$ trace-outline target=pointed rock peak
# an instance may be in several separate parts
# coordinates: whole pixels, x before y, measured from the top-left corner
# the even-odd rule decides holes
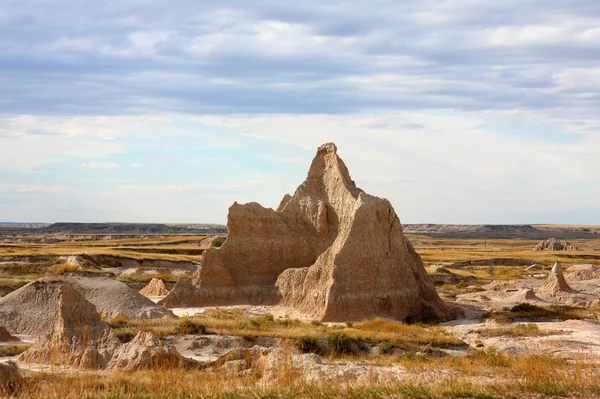
[[[552,273],[556,275],[562,275],[562,267],[560,263],[560,262],[557,261],[554,265],[551,270]]]
[[[337,148],[335,144],[331,143],[326,143],[318,148],[316,156],[313,160],[308,174],[307,181],[318,181],[323,183],[325,187],[333,188],[341,183],[356,199],[362,190],[358,189],[351,177],[347,167],[343,161],[337,154]]]
[[[322,153],[322,152],[326,153],[330,153],[337,154],[337,147],[334,143],[330,142],[322,145],[318,148],[318,153]]]

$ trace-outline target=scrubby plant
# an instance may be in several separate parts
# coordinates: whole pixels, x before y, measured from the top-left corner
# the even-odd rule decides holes
[[[206,334],[206,327],[202,324],[189,318],[184,318],[180,320],[180,321],[176,329],[177,334],[186,335],[202,335]]]
[[[342,332],[335,332],[327,335],[327,341],[331,350],[333,355],[338,355],[347,354],[351,353],[351,346],[354,340],[346,334]]]
[[[303,353],[320,353],[320,349],[319,345],[318,340],[313,337],[309,336],[303,336],[296,339],[294,343],[295,347]]]

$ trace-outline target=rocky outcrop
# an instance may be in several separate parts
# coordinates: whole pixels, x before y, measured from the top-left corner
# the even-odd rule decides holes
[[[11,335],[4,327],[0,326],[0,342],[14,342],[19,341],[19,339]]]
[[[0,363],[0,393],[2,396],[6,396],[10,397],[14,394],[19,392],[22,388],[24,384],[24,381],[19,372],[17,368],[7,364]]]
[[[505,299],[505,302],[514,303],[519,303],[538,302],[542,303],[546,301],[544,301],[535,295],[533,289],[527,288],[518,291],[509,297]]]
[[[291,378],[308,383],[321,383],[326,382],[362,384],[375,383],[390,383],[405,378],[405,373],[401,367],[362,364],[358,362],[337,362],[332,364],[323,362],[317,354],[296,354],[287,352],[281,348],[268,348],[256,346],[252,348],[243,348],[230,350],[215,361],[207,364],[208,369],[214,371],[218,370],[245,377],[253,377],[269,383],[273,383],[280,379],[287,379]]]
[[[562,269],[560,262],[556,262],[549,274],[547,279],[544,283],[540,288],[538,292],[538,296],[545,298],[552,298],[556,296],[560,293],[571,293],[575,292],[569,285],[565,279],[563,274]]]
[[[188,359],[183,358],[173,346],[161,340],[151,332],[145,332],[141,331],[129,342],[122,345],[115,351],[111,360],[107,367],[108,370],[121,369],[121,370],[130,371],[142,369],[154,369],[177,368],[191,365],[196,363]]]
[[[386,200],[371,196],[356,187],[343,161],[339,158],[334,144],[327,144],[320,147],[309,171],[307,179],[298,188],[293,196],[284,198],[277,211],[265,208],[256,203],[241,205],[236,203],[229,209],[228,224],[229,237],[221,249],[210,248],[204,252],[201,267],[193,283],[193,294],[173,290],[161,304],[173,306],[198,306],[240,304],[281,304],[293,307],[319,320],[338,321],[355,320],[380,316],[402,320],[451,319],[456,315],[456,310],[448,306],[439,298],[419,257],[408,240],[404,237],[401,224],[391,204]],[[179,302],[169,299],[179,294],[186,302]]]
[[[102,322],[93,304],[89,302],[77,291],[68,284],[60,284],[56,290],[57,294],[57,301],[51,329],[36,341],[33,346],[21,355],[20,360],[25,363],[46,364],[68,366],[79,368],[94,369],[105,367],[114,352],[121,344],[119,340],[114,334],[111,328]]]
[[[138,292],[147,297],[153,297],[166,296],[169,292],[166,287],[164,283],[161,279],[153,278],[143,289]]]
[[[534,249],[536,251],[578,251],[579,249],[575,246],[565,241],[559,240],[553,237],[546,240],[540,242]]]

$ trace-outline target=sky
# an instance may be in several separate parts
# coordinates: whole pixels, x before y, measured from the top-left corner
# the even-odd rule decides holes
[[[318,145],[334,141],[358,186],[371,194],[390,199],[403,223],[545,223],[600,224],[600,3],[596,0],[406,0],[305,1],[235,0],[3,0],[0,9],[0,221],[161,222],[225,223],[229,205],[255,201],[272,208],[303,181]]]

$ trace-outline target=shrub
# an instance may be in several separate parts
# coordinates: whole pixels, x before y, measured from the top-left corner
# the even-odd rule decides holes
[[[378,345],[378,353],[381,354],[390,354],[394,350],[394,346],[391,343],[387,342],[383,342]]]
[[[522,312],[526,312],[543,311],[544,309],[536,305],[527,303],[522,303],[512,307],[509,312],[515,313]]]
[[[344,333],[335,332],[330,334],[327,338],[327,341],[332,352],[332,354],[336,355],[347,354],[351,353],[351,345],[354,340]]]
[[[303,336],[295,339],[295,347],[303,353],[320,353],[320,348],[318,342],[318,340],[312,337],[308,336]]]
[[[176,329],[177,334],[186,335],[196,335],[194,334],[202,335],[206,334],[206,327],[202,324],[198,322],[188,318],[183,318],[179,323]]]
[[[10,357],[19,355],[29,349],[30,345],[26,344],[12,344],[10,345],[6,345],[0,346],[0,357]]]
[[[225,240],[223,238],[219,237],[215,239],[214,239],[212,243],[212,246],[216,248],[219,248],[224,244]]]

